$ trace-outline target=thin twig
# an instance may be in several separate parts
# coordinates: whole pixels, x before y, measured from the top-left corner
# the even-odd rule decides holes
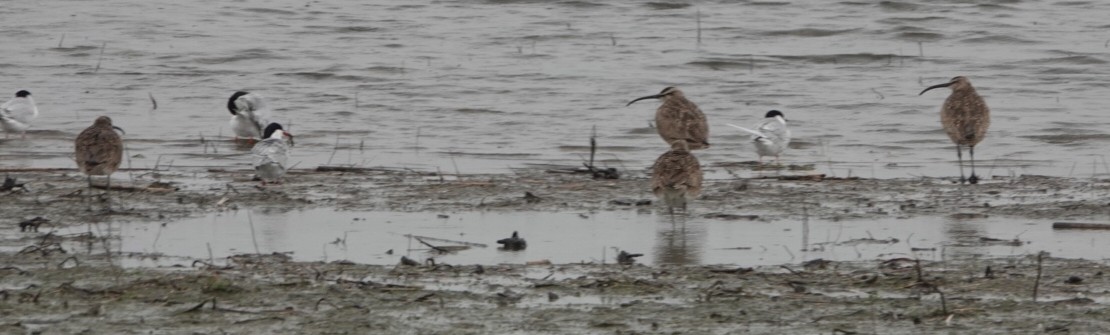
[[[103,58],[104,51],[106,47],[107,42],[103,42],[100,52],[98,61],[94,70],[94,73],[98,72],[99,68],[101,67],[101,63]]]
[[[1042,251],[1037,254],[1037,274],[1035,279],[1035,283],[1033,289],[1033,302],[1036,302],[1037,300],[1039,288],[1039,283],[1041,279],[1042,275],[1042,267],[1043,257],[1046,252]]]
[[[250,226],[251,230],[252,242],[253,243],[256,254],[261,254],[258,245],[255,233],[252,216],[250,211],[247,212],[247,213]]]

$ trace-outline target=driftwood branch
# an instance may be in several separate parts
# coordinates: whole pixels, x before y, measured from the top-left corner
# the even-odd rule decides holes
[[[362,173],[411,173],[423,176],[437,176],[440,174],[433,172],[424,172],[406,168],[369,167],[339,166],[335,166],[321,165],[316,168],[316,172],[339,172]]]
[[[1052,226],[1053,229],[1093,229],[1110,230],[1110,224],[1090,223],[1064,222],[1054,222]]]
[[[422,244],[427,246],[440,253],[445,254],[450,252],[446,249],[441,248],[437,246],[430,244],[424,241],[420,238],[415,238],[416,240]]]
[[[859,177],[829,177],[824,174],[813,174],[809,175],[794,175],[772,176],[765,176],[754,178],[752,179],[773,179],[787,181],[814,181],[837,180],[859,180]]]
[[[469,242],[460,241],[444,239],[431,237],[414,235],[410,234],[405,234],[404,237],[414,238],[419,240],[423,240],[452,243],[474,247],[486,248],[487,246],[486,244]]]

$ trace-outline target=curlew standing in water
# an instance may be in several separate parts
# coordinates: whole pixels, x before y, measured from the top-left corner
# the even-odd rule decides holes
[[[666,143],[671,144],[679,139],[688,142],[690,151],[709,148],[708,135],[709,130],[706,116],[694,103],[686,98],[681,90],[674,87],[666,87],[659,94],[641,97],[629,102],[626,107],[637,101],[654,98],[664,100],[658,108],[655,117],[655,125],[659,134]]]
[[[26,139],[26,131],[30,126],[31,121],[39,116],[39,112],[32,97],[30,92],[25,90],[21,90],[16,93],[14,98],[0,106],[0,126],[5,130],[5,138],[8,138],[10,133],[19,132],[22,139]]]
[[[919,95],[934,88],[949,87],[952,92],[941,107],[941,124],[952,141],[956,144],[958,160],[961,174],[960,183],[967,182],[971,184],[977,184],[980,178],[975,174],[974,153],[974,147],[983,140],[990,124],[990,111],[984,100],[976,91],[967,78],[962,76],[956,76],[946,83],[931,86],[923,90]],[[970,178],[965,179],[962,167],[962,146],[968,147],[971,164],[971,174]]]
[[[231,129],[235,135],[235,140],[237,143],[240,137],[250,140],[255,138],[264,139],[263,133],[265,128],[268,124],[271,116],[264,99],[260,94],[241,91],[237,91],[228,100],[227,107],[232,116],[230,122]]]
[[[687,203],[693,200],[700,194],[703,176],[698,159],[691,154],[687,142],[683,140],[672,141],[672,149],[659,157],[653,166],[652,181],[652,192],[668,206],[669,212],[673,215],[676,207],[680,208],[685,212]]]
[[[280,124],[276,123],[270,123],[266,128],[264,134],[264,139],[256,144],[252,149],[256,174],[265,186],[268,180],[280,184],[282,178],[286,172],[286,168],[288,157],[288,150],[289,146],[286,142],[286,138],[292,138],[293,135],[285,132]]]
[[[105,195],[110,191],[110,175],[117,170],[122,160],[123,150],[122,137],[114,131],[125,132],[120,128],[113,125],[111,119],[106,116],[100,116],[95,120],[93,125],[87,128],[78,135],[75,141],[75,160],[80,171],[87,175],[88,184],[90,189],[92,188],[92,175],[106,175]]]
[[[788,146],[791,139],[791,133],[787,126],[786,120],[783,113],[777,110],[771,110],[765,114],[766,121],[754,130],[732,124],[726,124],[752,134],[760,165],[764,156],[775,156],[776,163],[780,163],[780,155]]]

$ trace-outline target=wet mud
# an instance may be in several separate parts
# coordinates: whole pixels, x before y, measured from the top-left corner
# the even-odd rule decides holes
[[[559,265],[540,259],[514,264],[453,264],[416,258],[415,265],[366,265],[348,261],[304,262],[278,252],[198,259],[120,251],[111,222],[148,222],[155,225],[214,212],[249,209],[279,212],[301,209],[370,210],[439,213],[466,211],[573,211],[596,212],[626,210],[663,211],[647,191],[648,180],[642,171],[626,171],[619,180],[594,180],[586,175],[522,169],[510,174],[456,176],[401,169],[352,169],[341,171],[293,170],[284,185],[260,188],[247,171],[212,170],[196,174],[167,171],[134,170],[117,173],[110,196],[101,189],[87,189],[84,177],[65,169],[41,171],[30,169],[5,172],[22,185],[0,194],[0,208],[5,214],[0,231],[0,325],[5,333],[400,333],[404,334],[569,333],[635,334],[642,333],[838,333],[842,334],[951,333],[1096,333],[1110,328],[1104,307],[1110,287],[1102,257],[1069,260],[1044,253],[999,257],[972,254],[932,261],[898,255],[849,262],[815,260],[777,265],[668,265],[618,264],[613,260]],[[947,179],[800,178],[771,173],[766,177],[707,180],[704,193],[686,215],[722,220],[774,221],[810,217],[831,220],[937,216],[964,218],[1000,216],[1050,221],[1097,221],[1107,213],[1110,180],[1029,176],[993,178],[978,186],[960,186]],[[136,259],[158,259],[157,266],[132,267],[120,265]],[[841,242],[864,244],[898,243],[881,237]],[[980,243],[1022,243],[1002,239]]]

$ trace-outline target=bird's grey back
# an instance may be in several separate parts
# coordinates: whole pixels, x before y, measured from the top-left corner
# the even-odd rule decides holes
[[[284,139],[274,138],[266,138],[255,145],[252,149],[252,154],[254,158],[253,166],[257,167],[266,164],[276,163],[284,168],[286,166],[288,157],[288,146]]]

